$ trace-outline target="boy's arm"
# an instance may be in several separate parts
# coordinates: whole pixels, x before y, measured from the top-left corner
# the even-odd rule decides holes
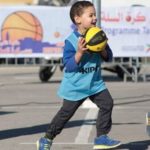
[[[113,55],[112,51],[109,46],[108,44],[107,44],[105,49],[104,50],[100,52],[101,56],[103,59],[103,60],[107,62],[111,62],[113,57]]]
[[[66,71],[70,72],[75,71],[78,69],[78,64],[79,64],[81,59],[83,55],[87,49],[85,46],[86,44],[84,38],[79,38],[78,43],[77,52],[70,42],[66,40],[65,43],[64,51],[63,55],[63,59],[64,65],[66,69]]]
[[[89,48],[86,48],[86,43],[84,38],[82,37],[80,37],[78,41],[78,46],[77,51],[75,55],[75,60],[78,65],[83,55],[87,50]]]
[[[75,71],[77,70],[78,66],[78,65],[75,60],[75,55],[76,51],[72,45],[67,39],[65,42],[65,45],[63,55],[63,63],[66,69],[66,71],[70,72]]]

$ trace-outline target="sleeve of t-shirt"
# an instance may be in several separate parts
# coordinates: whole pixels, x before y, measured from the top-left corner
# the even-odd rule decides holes
[[[63,54],[63,63],[65,67],[65,71],[69,72],[76,71],[78,67],[78,65],[75,60],[75,55],[76,51],[72,44],[67,40],[65,40],[65,44]]]
[[[105,48],[107,52],[108,56],[107,62],[111,62],[113,58],[113,54],[111,49],[109,45],[107,44],[106,48]]]

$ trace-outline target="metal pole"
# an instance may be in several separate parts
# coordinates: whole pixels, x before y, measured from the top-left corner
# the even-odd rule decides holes
[[[93,3],[95,7],[97,16],[97,26],[101,27],[101,0],[92,0]]]

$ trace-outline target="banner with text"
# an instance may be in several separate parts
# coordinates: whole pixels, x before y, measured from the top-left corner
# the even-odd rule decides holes
[[[47,57],[51,58],[52,57],[57,58],[62,57],[64,42],[65,38],[75,29],[75,25],[70,21],[69,13],[70,7],[65,7],[27,6],[18,6],[14,7],[0,7],[1,12],[0,17],[0,58],[9,57]],[[102,8],[101,13],[101,25],[106,34],[108,38],[108,42],[113,51],[115,57],[146,57],[150,56],[150,15],[149,17],[150,10],[149,8],[139,7],[122,7],[118,8]]]
[[[108,37],[109,41],[109,43],[114,53],[114,56],[117,57],[144,57],[150,56],[150,15],[149,17],[150,10],[149,8],[139,7],[125,7],[121,8],[106,8],[102,10],[101,15],[101,22],[103,30],[105,31]]]

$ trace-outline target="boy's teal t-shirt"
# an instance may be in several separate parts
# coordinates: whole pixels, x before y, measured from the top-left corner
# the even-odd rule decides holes
[[[83,56],[79,64],[78,63],[78,68],[76,71],[68,72],[64,70],[64,75],[60,86],[58,92],[58,94],[61,98],[72,101],[76,101],[81,100],[85,98],[95,94],[106,89],[106,87],[101,75],[101,64],[102,60],[100,54],[86,52]],[[66,39],[72,44],[72,45],[75,49],[76,51],[77,49],[78,37],[76,36],[74,32]]]

